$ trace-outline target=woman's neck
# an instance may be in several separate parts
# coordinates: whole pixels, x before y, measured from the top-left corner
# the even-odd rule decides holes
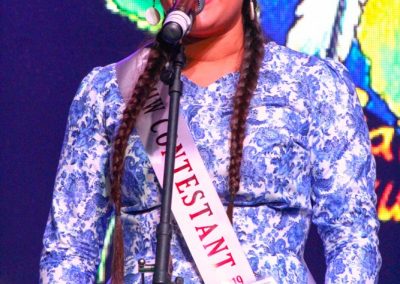
[[[234,25],[232,28],[221,34],[203,39],[190,39],[190,42],[185,44],[185,51],[187,59],[187,64],[184,69],[183,74],[200,86],[207,86],[222,76],[228,73],[239,70],[242,61],[243,53],[243,39],[244,41],[242,19],[240,18]]]

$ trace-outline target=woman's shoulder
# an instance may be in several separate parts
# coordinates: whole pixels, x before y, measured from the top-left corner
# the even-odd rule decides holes
[[[348,71],[342,63],[332,58],[320,58],[316,56],[306,54],[278,44],[274,42],[270,42],[265,45],[265,54],[261,71],[267,73],[273,71],[287,78],[291,78],[299,82],[306,83],[310,81],[318,81],[322,85],[326,86],[333,85],[343,85],[350,89],[354,89],[354,87]]]
[[[145,67],[147,60],[149,49],[147,48],[141,48],[136,51],[127,57],[118,62],[114,64],[116,81],[118,85],[121,95],[126,102],[132,93],[135,85],[140,75],[143,71]]]
[[[290,63],[301,64],[306,64],[313,56],[294,50],[286,46],[277,43],[273,41],[268,41],[264,46],[265,49],[264,62],[278,62],[284,64]]]
[[[275,42],[271,41],[265,44],[265,53],[263,62],[263,66],[269,63],[270,66],[272,64],[276,66],[285,66],[291,70],[295,70],[295,68],[302,68],[303,71],[314,72],[323,69],[329,69],[342,73],[348,71],[340,62],[330,58],[320,58],[316,56],[307,54],[299,51],[294,50],[286,46],[280,45]]]
[[[127,57],[119,61],[111,63],[107,65],[95,67],[85,75],[81,82],[77,93],[83,95],[85,94],[97,99],[102,98],[105,100],[112,94],[124,99],[124,94],[130,94],[134,85],[134,82],[137,78],[142,68],[144,68],[147,51],[146,49],[140,49]]]
[[[91,101],[97,101],[105,95],[109,90],[111,86],[115,84],[115,63],[113,63],[103,66],[98,66],[93,68],[85,75],[81,81],[78,89],[75,95],[74,100],[82,99],[87,98],[84,100]]]

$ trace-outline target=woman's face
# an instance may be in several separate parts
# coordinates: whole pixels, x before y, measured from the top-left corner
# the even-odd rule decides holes
[[[189,35],[190,37],[199,38],[204,38],[212,36],[216,36],[224,33],[232,27],[242,17],[241,12],[242,8],[243,0],[205,0],[205,6],[202,12],[196,16],[194,24]],[[160,0],[166,12],[173,4],[173,0]]]

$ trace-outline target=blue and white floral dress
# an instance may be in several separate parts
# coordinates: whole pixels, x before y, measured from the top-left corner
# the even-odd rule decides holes
[[[376,281],[381,262],[378,246],[377,232],[379,225],[375,209],[376,197],[374,192],[375,164],[371,154],[368,131],[354,87],[344,66],[329,60],[322,60],[299,53],[271,42],[266,45],[257,88],[251,103],[247,124],[243,162],[241,170],[241,188],[236,198],[234,214],[234,228],[257,278],[262,279],[270,274],[278,283],[307,283],[307,267],[302,256],[311,221],[316,224],[324,244],[327,266],[326,283],[372,283]],[[44,245],[40,265],[40,283],[94,283],[107,224],[114,211],[109,196],[109,166],[112,141],[125,104],[117,83],[115,64],[104,67],[96,68],[85,77],[72,103],[55,183],[53,201],[44,236]],[[181,100],[181,114],[186,120],[215,187],[223,203],[227,205],[228,189],[229,123],[232,111],[232,97],[240,74],[230,72],[204,89],[183,76],[184,94]],[[137,259],[155,260],[155,231],[159,216],[160,200],[160,186],[135,129],[129,139],[123,179],[123,203],[122,214],[125,248],[125,283],[139,283]],[[185,283],[202,283],[190,254],[177,228],[173,236],[172,251],[174,274],[185,277]]]

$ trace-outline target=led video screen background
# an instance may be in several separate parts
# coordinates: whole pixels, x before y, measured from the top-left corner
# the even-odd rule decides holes
[[[26,3],[5,0],[0,3],[0,98],[1,112],[0,187],[1,191],[0,208],[3,215],[0,222],[0,283],[36,283],[38,278],[38,263],[44,226],[50,206],[52,190],[69,105],[80,81],[91,68],[119,60],[132,52],[149,33],[142,15],[147,8],[144,1],[77,1],[45,1],[33,0]],[[357,87],[360,100],[364,108],[373,144],[373,152],[377,162],[378,176],[376,184],[378,217],[382,220],[380,235],[383,262],[380,277],[381,283],[400,283],[400,247],[398,239],[400,235],[400,22],[400,0],[302,0],[258,0],[261,5],[260,16],[265,33],[276,42],[307,53],[338,58],[349,70]],[[324,270],[321,244],[313,228],[306,249],[306,259],[318,283],[322,282]]]

